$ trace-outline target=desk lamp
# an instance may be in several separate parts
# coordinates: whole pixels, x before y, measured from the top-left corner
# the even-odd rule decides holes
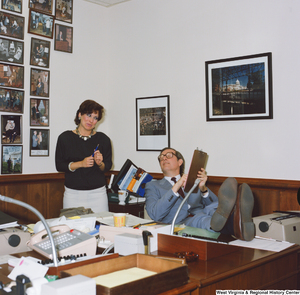
[[[174,234],[174,230],[175,222],[180,211],[185,202],[186,202],[195,188],[199,185],[200,181],[201,180],[197,178],[194,183],[193,187],[190,189],[188,193],[182,201],[180,205],[177,210],[172,222],[171,227],[171,229],[170,234],[172,235]]]
[[[38,217],[42,222],[48,234],[51,245],[53,257],[53,261],[54,267],[58,267],[58,263],[57,252],[56,252],[54,240],[50,229],[45,219],[39,211],[30,205],[18,200],[17,200],[7,197],[0,195],[0,201],[8,202],[9,203],[13,203],[25,208],[26,208],[31,211],[38,216]]]

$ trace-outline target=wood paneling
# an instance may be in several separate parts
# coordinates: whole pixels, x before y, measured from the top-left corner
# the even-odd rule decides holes
[[[0,194],[12,198],[22,201],[36,208],[46,219],[58,217],[63,204],[64,180],[64,173],[51,173],[47,174],[32,174],[0,175]],[[300,207],[297,201],[297,193],[300,186],[300,181],[288,180],[260,179],[256,178],[236,178],[239,183],[248,183],[253,191],[255,202],[253,216],[269,214],[276,210],[300,210]],[[12,215],[18,218],[25,223],[34,223],[39,220],[33,213],[17,205],[9,203],[0,202],[0,210]],[[209,176],[207,184],[212,191],[217,194],[220,186],[227,177]],[[108,184],[111,174],[118,174],[118,171],[111,171],[105,174]],[[162,179],[162,173],[149,173],[156,179]]]

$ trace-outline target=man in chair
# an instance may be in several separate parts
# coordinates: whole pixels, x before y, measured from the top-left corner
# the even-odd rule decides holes
[[[252,213],[254,202],[253,196],[250,187],[246,184],[242,184],[239,188],[236,180],[233,178],[227,178],[221,186],[217,197],[210,189],[206,187],[207,176],[205,170],[201,169],[196,176],[200,179],[198,192],[191,194],[188,200],[183,206],[179,213],[175,223],[178,224],[184,223],[185,225],[223,233],[233,235],[239,239],[249,241],[253,239],[255,234],[255,228],[252,219]],[[182,189],[187,179],[187,175],[184,172],[185,161],[181,153],[171,148],[164,148],[158,157],[159,163],[164,176],[162,180],[148,182],[145,188],[146,206],[146,210],[151,219],[156,221],[171,224],[177,210],[186,194]]]

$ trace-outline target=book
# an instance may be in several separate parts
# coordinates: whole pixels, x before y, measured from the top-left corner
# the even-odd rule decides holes
[[[1,211],[0,212],[0,229],[4,229],[5,228],[18,226],[18,219],[15,218]]]

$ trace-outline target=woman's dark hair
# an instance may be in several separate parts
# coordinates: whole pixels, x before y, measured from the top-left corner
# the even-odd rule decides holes
[[[160,154],[162,154],[165,150],[170,149],[174,151],[175,155],[179,161],[179,159],[183,159],[181,160],[183,161],[181,166],[180,167],[180,175],[182,176],[184,174],[185,166],[185,160],[181,153],[178,151],[174,149],[169,147],[165,147],[165,148],[161,150]]]
[[[82,102],[78,110],[77,111],[74,121],[76,125],[79,125],[80,123],[79,117],[78,116],[80,112],[82,114],[80,115],[89,114],[90,114],[98,112],[98,121],[100,121],[103,115],[104,110],[103,106],[96,102],[92,100],[84,100],[86,101]]]

